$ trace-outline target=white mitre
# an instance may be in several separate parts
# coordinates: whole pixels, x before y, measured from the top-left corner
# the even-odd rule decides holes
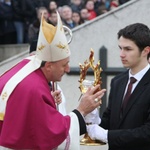
[[[41,18],[41,22],[39,34],[37,48],[36,53],[36,57],[41,60],[45,61],[49,61],[52,62],[64,59],[70,56],[70,52],[66,36],[64,32],[64,30],[61,19],[58,12],[57,13],[57,25],[55,28],[53,25],[49,24],[45,21],[44,17]]]

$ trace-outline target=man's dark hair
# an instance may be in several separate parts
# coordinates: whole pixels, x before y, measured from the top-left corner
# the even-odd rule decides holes
[[[41,64],[40,68],[44,67],[46,62],[47,61],[42,61]]]
[[[141,23],[137,23],[129,25],[122,29],[118,32],[118,40],[121,36],[127,39],[129,39],[133,41],[138,47],[141,52],[142,52],[145,47],[150,46],[150,29],[148,28],[149,27]]]

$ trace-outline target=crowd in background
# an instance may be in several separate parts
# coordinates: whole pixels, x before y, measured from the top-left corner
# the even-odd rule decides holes
[[[129,1],[130,0],[0,0],[0,44],[15,44],[30,43],[38,38],[38,34],[40,25],[41,16],[42,12],[44,14],[44,18],[50,23],[54,25],[54,26],[57,25],[57,19],[56,10],[59,12],[64,24],[65,25],[72,29],[77,26],[95,18],[96,17],[113,9]]]

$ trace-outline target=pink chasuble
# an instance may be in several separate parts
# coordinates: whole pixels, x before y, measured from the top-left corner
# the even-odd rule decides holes
[[[55,106],[54,100],[50,93],[50,89],[45,77],[40,69],[33,72],[21,81],[17,86],[10,96],[7,103],[4,121],[0,121],[0,145],[8,148],[15,149],[30,149],[37,150],[35,149],[46,150],[51,150],[55,148],[61,144],[67,137],[69,133],[70,123],[70,117],[61,115],[56,109],[56,104]],[[30,60],[24,60],[0,77],[0,94],[4,86],[9,79],[13,75],[25,65]]]

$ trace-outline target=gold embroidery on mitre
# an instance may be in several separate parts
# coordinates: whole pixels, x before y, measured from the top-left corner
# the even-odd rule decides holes
[[[56,44],[57,47],[61,49],[65,49],[67,45],[65,45],[60,42],[58,43],[60,44]]]
[[[4,92],[2,95],[2,100],[4,100],[7,96],[7,92]]]
[[[0,113],[0,120],[4,120],[4,114],[2,113]]]
[[[38,50],[42,51],[43,48],[44,50],[45,46],[46,45],[40,44],[42,45],[38,46]]]

